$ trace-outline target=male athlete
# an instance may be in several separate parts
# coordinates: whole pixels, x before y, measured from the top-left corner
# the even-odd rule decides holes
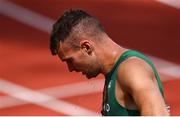
[[[163,90],[161,82],[157,72],[152,62],[143,55],[135,51],[124,48],[115,43],[111,38],[107,35],[102,26],[97,19],[91,16],[85,12],[81,10],[71,10],[65,12],[57,21],[53,26],[50,42],[50,49],[53,55],[57,55],[64,62],[66,62],[70,72],[75,71],[80,72],[84,75],[89,79],[95,77],[100,73],[104,74],[105,78],[105,83],[103,95],[102,115],[107,115],[111,116],[116,115],[122,115],[126,116],[133,115],[169,115],[165,104]]]

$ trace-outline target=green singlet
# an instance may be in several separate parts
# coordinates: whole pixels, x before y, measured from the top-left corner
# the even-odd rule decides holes
[[[101,110],[102,115],[109,116],[136,116],[140,115],[140,112],[137,110],[131,110],[124,107],[120,105],[116,99],[115,94],[115,85],[117,77],[117,70],[119,65],[124,61],[130,57],[137,57],[143,60],[149,64],[153,70],[154,73],[157,81],[158,82],[158,86],[161,93],[164,98],[164,96],[162,84],[160,80],[159,76],[152,62],[146,57],[140,53],[132,50],[128,50],[122,54],[113,67],[111,71],[107,74],[106,73],[105,80],[105,84],[103,93],[103,97],[102,112]]]

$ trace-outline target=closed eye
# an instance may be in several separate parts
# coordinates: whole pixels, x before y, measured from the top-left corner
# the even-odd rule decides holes
[[[71,58],[65,58],[67,59],[62,59],[63,62],[69,62],[67,63],[72,62],[73,59]]]
[[[70,63],[74,60],[72,58],[68,58],[66,61]]]

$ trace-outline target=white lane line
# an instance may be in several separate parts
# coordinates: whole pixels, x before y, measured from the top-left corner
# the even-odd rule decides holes
[[[20,99],[8,96],[0,96],[0,109],[11,107],[16,106],[27,104],[29,104],[29,102],[22,100],[20,100]]]
[[[54,97],[55,98],[60,98],[58,99],[69,97],[83,95],[93,93],[98,93],[96,92],[102,93],[104,83],[104,79],[95,79],[97,80],[92,80],[80,82],[66,85],[53,87],[49,88],[46,88],[38,90],[37,91]],[[1,96],[0,99],[0,109],[2,108],[6,108],[14,106],[23,105],[29,103],[27,102],[22,100],[7,96]],[[164,77],[162,80],[164,81],[176,79],[174,77],[173,79],[169,77]],[[170,63],[165,63],[170,65],[172,64]],[[164,65],[164,63],[161,63],[160,61],[160,63]],[[44,100],[45,102],[49,100]],[[66,93],[63,92],[66,91]],[[23,93],[25,92],[20,92]],[[150,59],[152,59],[151,57]]]
[[[11,96],[28,102],[44,107],[52,110],[57,112],[64,113],[66,115],[100,115],[95,112],[91,111],[76,105],[74,105],[70,103],[63,101],[55,99],[55,98],[45,94],[35,91],[32,90],[21,86],[7,81],[2,79],[0,79],[0,91],[7,94]],[[46,101],[46,103],[43,102]]]
[[[54,87],[50,88],[45,88],[47,89],[40,90],[40,92],[47,93],[48,95],[52,95],[59,98],[63,98],[75,96],[80,95],[84,95],[97,92],[101,92],[103,91],[104,79],[95,79],[97,80],[92,80],[80,82],[71,84],[66,84],[68,85]],[[66,91],[66,93],[61,93],[65,91]]]
[[[155,0],[163,4],[165,4],[169,6],[173,7],[177,9],[180,9],[180,0]]]
[[[15,20],[30,26],[42,31],[48,33],[51,31],[53,22],[55,21],[47,17],[45,17],[41,15],[27,9],[17,5],[11,2],[6,0],[2,0],[1,2],[0,0],[0,14],[2,14]]]
[[[55,22],[55,21],[49,18],[36,13],[20,6],[16,5],[16,4],[9,1],[0,1],[0,13],[11,18],[16,20],[27,25],[35,28],[44,32],[49,33],[50,33],[52,26],[53,22]],[[175,77],[180,77],[179,72],[180,74],[180,65],[172,63],[172,62],[165,61],[165,60],[154,57],[150,56],[152,57],[150,57],[157,66],[159,66],[160,70],[159,71],[164,74],[167,75],[169,75]],[[174,0],[169,0],[172,1]],[[163,0],[165,1],[167,0]],[[178,3],[179,5],[179,2]]]
[[[96,79],[98,80],[94,80],[86,81],[78,83],[70,84],[62,86],[58,86],[50,88],[48,88],[37,90],[37,91],[47,95],[53,96],[55,98],[63,98],[75,96],[83,95],[92,93],[101,92],[103,91],[103,87],[104,81],[103,79]],[[19,105],[27,104],[28,102],[22,100],[16,99],[12,97],[6,96],[1,96],[0,99],[0,109]],[[27,92],[21,92],[21,94],[25,93]],[[45,102],[50,100],[44,100]]]

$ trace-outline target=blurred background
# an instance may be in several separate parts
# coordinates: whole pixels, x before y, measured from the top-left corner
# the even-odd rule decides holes
[[[81,9],[86,11],[100,20],[106,31],[112,39],[120,45],[132,49],[137,50],[145,54],[153,61],[159,72],[164,86],[166,101],[171,107],[171,115],[180,115],[180,94],[178,90],[180,89],[180,6],[180,0],[0,0],[0,115],[83,115],[100,115],[102,99],[102,93],[104,82],[103,76],[101,75],[94,79],[88,80],[80,74],[76,73],[69,73],[65,64],[61,62],[58,58],[51,55],[49,48],[49,38],[52,25],[55,21],[65,10],[72,9]]]

